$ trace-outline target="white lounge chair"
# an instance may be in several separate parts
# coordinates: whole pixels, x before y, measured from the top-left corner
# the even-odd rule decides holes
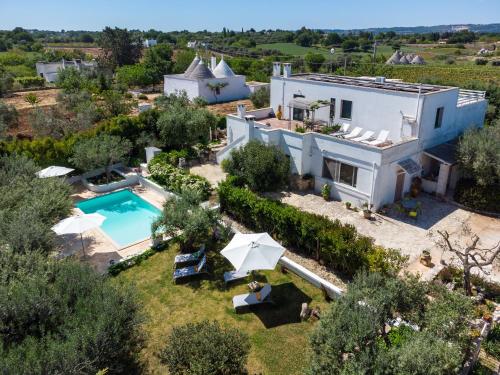
[[[362,136],[350,139],[353,141],[360,142],[362,142],[370,139],[373,137],[374,133],[373,131],[366,131]]]
[[[362,132],[363,128],[359,127],[355,127],[350,133],[344,136],[344,138],[349,139],[353,138],[358,137],[361,132]]]
[[[205,244],[202,244],[198,251],[194,252],[195,253],[184,254],[180,254],[175,256],[174,263],[177,266],[186,263],[198,262],[204,254],[205,252]]]
[[[387,141],[389,135],[389,131],[385,130],[382,130],[376,139],[371,141],[363,141],[364,143],[375,146],[381,145]]]
[[[233,305],[236,311],[239,308],[271,302],[269,298],[271,291],[271,287],[269,284],[265,284],[262,289],[258,292],[239,295],[233,297]]]
[[[249,272],[239,272],[235,270],[236,271],[229,271],[224,273],[224,279],[225,283],[229,283],[229,282],[244,278],[246,278],[249,274]]]
[[[343,123],[338,131],[331,134],[333,136],[341,136],[347,133],[348,129],[349,129],[350,125],[349,123]]]

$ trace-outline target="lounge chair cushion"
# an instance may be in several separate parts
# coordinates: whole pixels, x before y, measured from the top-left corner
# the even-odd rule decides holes
[[[263,303],[267,300],[271,292],[271,286],[267,283],[259,292],[260,296],[259,299],[256,293],[251,293],[239,295],[233,297],[233,304],[234,308],[255,305]]]
[[[204,273],[203,268],[205,267],[206,263],[206,256],[203,256],[203,257],[199,263],[195,266],[191,266],[178,269],[175,269],[173,274],[173,278],[176,279],[195,275],[199,274]]]
[[[225,283],[244,278],[248,276],[249,274],[249,272],[245,272],[239,273],[235,270],[236,271],[229,271],[224,273],[224,279]]]
[[[205,250],[205,245],[202,245],[198,251],[193,253],[176,255],[175,260],[174,258],[174,263],[184,263],[198,261],[199,258],[204,254]]]

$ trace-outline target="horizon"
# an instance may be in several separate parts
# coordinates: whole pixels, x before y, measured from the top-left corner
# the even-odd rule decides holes
[[[285,6],[262,0],[255,0],[250,6],[240,0],[235,0],[228,4],[223,0],[214,0],[210,2],[195,0],[172,0],[167,3],[156,0],[139,3],[130,1],[108,0],[104,3],[98,0],[88,0],[79,4],[48,0],[42,3],[34,0],[27,0],[22,3],[10,2],[2,6],[4,10],[0,16],[0,23],[3,29],[23,28],[52,31],[66,30],[99,31],[108,26],[147,31],[151,29],[167,32],[186,30],[193,32],[206,30],[211,31],[220,31],[224,27],[235,31],[252,29],[259,30],[275,29],[296,30],[303,26],[313,29],[340,29],[345,30],[404,27],[424,27],[444,25],[483,24],[499,23],[500,5],[499,0],[444,0],[437,3],[432,0],[422,0],[417,7],[410,8],[405,4],[392,0],[380,0],[376,5],[367,0],[358,1],[354,4],[342,4],[341,8],[333,2],[325,0],[317,0],[306,3],[300,0],[290,0]],[[309,12],[311,16],[303,16]],[[269,9],[267,13],[262,9]]]

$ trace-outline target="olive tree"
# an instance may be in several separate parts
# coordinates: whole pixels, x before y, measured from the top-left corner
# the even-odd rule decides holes
[[[102,134],[98,136],[82,140],[75,144],[73,151],[73,155],[70,160],[76,167],[85,171],[104,167],[108,183],[110,181],[112,165],[124,160],[131,150],[132,146],[131,142],[127,139],[106,134]]]
[[[17,252],[29,252],[35,250],[41,250],[47,252],[52,249],[54,234],[50,229],[56,222],[69,214],[72,206],[70,196],[71,190],[69,185],[64,180],[56,178],[38,179],[35,174],[40,168],[32,161],[24,157],[18,156],[0,157],[0,245],[7,246]]]
[[[95,374],[101,369],[107,368],[110,373],[133,373],[136,367],[135,355],[139,349],[140,339],[139,329],[140,317],[134,293],[128,288],[118,286],[99,275],[89,267],[75,261],[53,259],[37,252],[19,254],[7,249],[0,249],[0,343],[0,369],[3,374]]]
[[[432,287],[414,277],[401,278],[394,276],[388,277],[375,273],[357,275],[341,299],[334,302],[330,309],[322,318],[311,338],[312,358],[309,370],[309,374],[422,374],[458,374],[469,344],[469,328],[468,323],[473,311],[470,300],[462,295],[449,291],[443,287]],[[388,324],[398,317],[403,321],[398,327]],[[433,295],[432,299],[428,299],[428,294]]]
[[[475,179],[477,183],[483,186],[492,185],[500,181],[500,127],[496,126],[492,126],[481,129],[468,130],[459,141],[457,153],[459,162],[464,170],[470,174]]]
[[[167,365],[170,375],[212,375],[245,374],[245,368],[250,346],[248,337],[236,329],[223,327],[217,322],[202,321],[198,323],[191,323],[173,328],[165,347],[160,353],[160,359]]]
[[[225,160],[222,165],[225,172],[237,177],[255,191],[272,191],[284,187],[287,183],[290,171],[290,162],[286,155],[278,148],[272,145],[266,145],[258,141],[254,140],[248,143],[243,147],[233,150],[230,155],[230,158]]]

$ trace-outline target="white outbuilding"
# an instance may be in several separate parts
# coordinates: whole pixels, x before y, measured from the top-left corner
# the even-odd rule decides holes
[[[245,75],[237,75],[233,71],[222,57],[218,64],[215,56],[211,57],[209,67],[197,54],[184,73],[180,74],[164,75],[164,95],[174,94],[185,91],[188,96],[191,100],[197,97],[202,97],[209,103],[227,102],[236,100],[245,99],[253,92],[256,86],[247,84]],[[269,87],[269,84],[260,84],[259,88]]]

